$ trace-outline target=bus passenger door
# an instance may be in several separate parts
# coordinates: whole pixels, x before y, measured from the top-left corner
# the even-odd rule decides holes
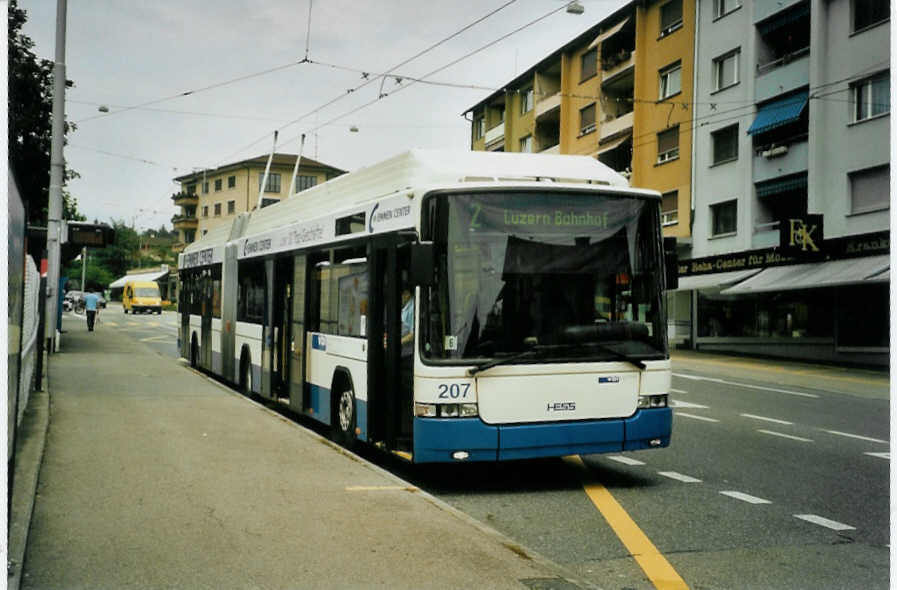
[[[203,295],[201,309],[200,366],[207,370],[212,370],[212,335],[213,299],[214,295],[213,290],[212,273],[210,269],[204,269],[202,272],[200,282]]]
[[[293,257],[286,257],[275,261],[274,287],[272,301],[273,305],[272,316],[273,333],[272,368],[272,391],[274,399],[282,399],[288,403],[290,396],[290,366],[292,331],[292,309]]]
[[[368,354],[368,424],[371,441],[384,443],[387,448],[410,458],[412,438],[412,420],[413,408],[412,385],[413,358],[410,347],[406,347],[403,356],[401,318],[403,289],[410,288],[408,284],[409,253],[407,248],[399,248],[399,239],[393,235],[371,241],[368,257],[369,285]]]

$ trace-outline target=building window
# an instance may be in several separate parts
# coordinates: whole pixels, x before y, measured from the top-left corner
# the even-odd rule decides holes
[[[228,188],[235,188],[236,186],[236,176],[229,176],[227,180],[228,184]]]
[[[714,18],[720,18],[728,14],[741,7],[742,3],[742,0],[714,0]]]
[[[737,201],[733,200],[723,203],[716,204],[710,206],[711,214],[711,236],[719,236],[737,233]]]
[[[208,217],[209,212],[209,208],[207,205],[202,207],[202,216],[204,217]]]
[[[738,159],[738,124],[736,124],[714,132],[711,135],[713,147],[713,165]]]
[[[853,10],[852,12],[853,24],[852,32],[856,32],[885,21],[889,19],[890,4],[888,0],[853,0]]]
[[[215,203],[214,206],[214,216],[216,216],[216,217],[221,215],[221,209],[222,211],[221,203]]]
[[[662,224],[664,227],[678,224],[678,191],[672,191],[662,194]]]
[[[273,205],[280,202],[280,199],[268,198],[263,198],[262,201],[261,208],[264,208],[268,206]]]
[[[187,243],[191,243],[196,240],[195,239],[195,230],[184,230],[184,241]]]
[[[657,134],[658,152],[657,163],[663,163],[679,157],[679,125],[664,131]]]
[[[473,123],[474,131],[474,138],[478,139],[482,138],[485,134],[485,116],[481,116],[474,119],[474,125]]]
[[[205,180],[202,184],[202,193],[204,194],[208,194],[209,192],[209,182]]]
[[[677,62],[659,71],[660,84],[659,91],[659,99],[662,100],[672,96],[681,92],[681,62]]]
[[[317,177],[313,175],[298,175],[296,181],[295,192],[300,192],[308,189],[316,185],[317,181]]]
[[[660,7],[660,36],[663,37],[682,27],[682,0],[673,0]]]
[[[186,193],[189,195],[196,195],[196,184],[191,184],[186,186]]]
[[[216,179],[214,182],[214,190],[217,192],[222,190],[222,179]]]
[[[269,173],[266,186],[265,187],[265,192],[281,193],[281,175],[278,173]],[[265,174],[260,174],[258,178],[258,183],[259,189],[261,189],[262,181]]]
[[[714,91],[718,91],[734,85],[739,82],[739,61],[740,49],[736,49],[713,60],[713,79]]]
[[[227,202],[227,214],[234,214],[235,212],[235,200],[231,200]]]
[[[884,72],[851,85],[851,99],[852,121],[857,122],[888,113],[890,104],[890,83],[888,72]]]
[[[529,112],[533,109],[534,103],[534,92],[532,88],[528,88],[522,92],[521,97],[521,114],[525,114]]]
[[[532,135],[528,135],[520,139],[519,144],[519,151],[523,153],[532,153],[533,149],[533,140]]]
[[[583,82],[597,75],[598,56],[596,47],[584,53],[581,57],[581,75],[580,82]]]
[[[594,102],[580,110],[580,134],[584,135],[595,130],[595,126],[596,106]]]
[[[863,170],[848,173],[850,197],[851,214],[856,214],[880,210],[889,208],[889,197],[890,193],[889,180],[889,164]]]

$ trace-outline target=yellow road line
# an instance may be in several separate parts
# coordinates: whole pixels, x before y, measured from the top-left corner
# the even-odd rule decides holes
[[[777,367],[771,367],[756,363],[734,361],[730,360],[726,360],[694,359],[688,358],[680,360],[683,362],[728,367],[726,368],[736,367],[753,370],[757,370],[772,373],[786,373],[805,376],[816,376],[828,379],[849,382],[882,385],[887,385],[890,377],[884,376],[879,378],[873,377],[866,378],[862,377],[839,376],[828,373],[816,371],[812,369],[793,369]]]
[[[580,472],[584,490],[592,502],[596,506],[615,533],[652,583],[659,590],[676,590],[685,589],[689,587],[638,526],[625,510],[602,484],[588,480],[588,471],[579,456],[564,457],[565,462],[576,467]]]

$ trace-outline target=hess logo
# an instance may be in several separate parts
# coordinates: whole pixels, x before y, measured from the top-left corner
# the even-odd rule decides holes
[[[552,412],[575,411],[576,407],[576,403],[571,401],[567,402],[559,402],[551,403],[547,404],[546,411]]]

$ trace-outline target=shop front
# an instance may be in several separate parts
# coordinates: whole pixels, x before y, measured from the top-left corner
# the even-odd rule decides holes
[[[720,351],[808,360],[887,366],[889,355],[889,236],[887,231],[825,241],[818,249],[790,251],[780,247],[681,261],[679,287],[673,298],[682,312],[683,299],[690,303],[689,337],[684,342],[688,347],[708,351]]]

